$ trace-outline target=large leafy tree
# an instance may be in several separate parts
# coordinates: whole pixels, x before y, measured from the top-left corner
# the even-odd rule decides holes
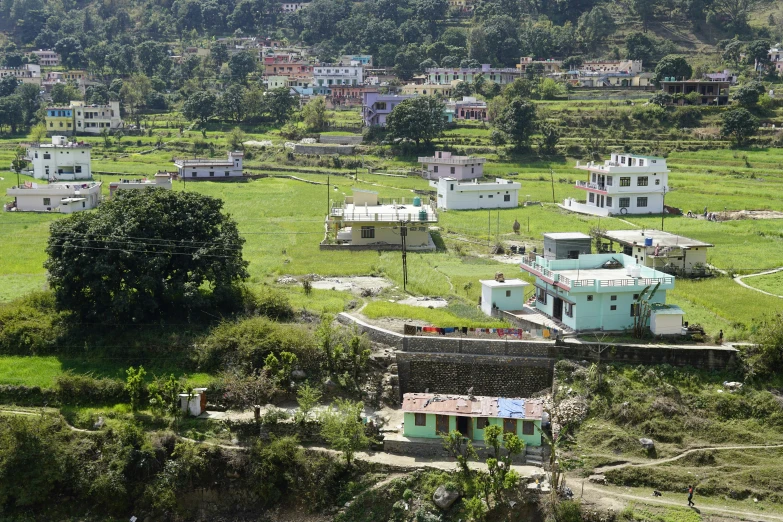
[[[626,39],[627,58],[633,60],[640,60],[646,63],[652,60],[657,51],[655,41],[645,34],[639,32],[635,32],[628,35]]]
[[[214,115],[216,106],[216,99],[215,95],[207,91],[197,91],[189,96],[183,106],[183,115],[190,120],[197,120],[202,124],[206,124],[209,118]]]
[[[20,97],[17,95],[13,95],[4,98],[0,98],[0,127],[7,126],[10,128],[12,134],[16,134],[18,127],[25,125],[24,124],[24,112],[22,108]]]
[[[509,102],[507,106],[503,109],[497,117],[494,122],[496,128],[501,131],[514,146],[519,149],[527,147],[531,137],[537,126],[537,120],[535,106],[529,102],[520,98],[515,98]]]
[[[7,75],[0,79],[0,97],[4,97],[12,95],[16,90],[20,84],[16,77],[11,75]]]
[[[65,67],[72,68],[78,68],[82,67],[86,60],[86,58],[81,43],[78,39],[69,36],[57,41],[54,47],[55,51],[60,54],[62,63]]]
[[[239,84],[235,84],[228,87],[218,101],[218,106],[219,112],[222,118],[238,123],[242,122],[247,111],[245,103],[245,99],[247,92],[246,88]]]
[[[397,105],[389,116],[387,122],[387,127],[392,138],[413,141],[418,145],[423,141],[427,144],[442,134],[445,124],[444,113],[445,107],[443,102],[433,96],[420,96],[404,101]]]
[[[685,58],[685,57],[678,55],[667,55],[659,61],[655,69],[655,81],[658,82],[662,81],[666,77],[673,77],[686,80],[690,78],[693,72],[692,68]]]
[[[285,87],[281,87],[267,92],[264,98],[264,109],[276,123],[282,124],[288,120],[299,103],[297,98],[291,94],[289,89]]]
[[[231,72],[231,77],[238,81],[244,82],[249,74],[256,70],[256,57],[252,54],[248,52],[241,52],[232,56],[229,61],[229,68]]]
[[[325,411],[320,416],[322,437],[327,440],[332,448],[342,452],[349,467],[356,452],[368,448],[369,440],[364,431],[364,426],[361,420],[362,411],[364,406],[362,402],[353,402],[348,399],[337,398],[333,404],[333,408]]]
[[[742,146],[747,143],[748,139],[754,135],[758,131],[759,125],[758,119],[752,115],[749,111],[743,108],[738,108],[726,112],[722,114],[722,118],[721,136],[728,137],[738,146]]]
[[[765,87],[763,83],[759,81],[752,81],[743,85],[732,94],[732,99],[738,102],[739,105],[746,108],[752,108],[757,104],[760,96],[765,93]]]
[[[105,203],[94,212],[81,212],[52,223],[45,264],[58,308],[71,311],[83,321],[133,323],[160,317],[165,314],[188,315],[191,311],[208,304],[208,298],[228,297],[247,276],[247,262],[241,258],[244,239],[240,237],[235,221],[222,212],[223,201],[196,193],[149,189],[145,191],[120,191],[111,202]]]

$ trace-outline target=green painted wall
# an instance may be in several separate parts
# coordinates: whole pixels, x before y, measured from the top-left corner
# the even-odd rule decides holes
[[[418,438],[439,438],[440,436],[436,434],[436,415],[432,414],[426,414],[426,426],[415,426],[415,414],[410,412],[404,412],[404,436]],[[522,420],[517,420],[517,436],[529,446],[541,446],[540,420],[533,421],[536,427],[533,435],[522,435],[523,424]],[[484,429],[477,429],[476,418],[469,418],[473,425],[473,440],[484,442]],[[456,430],[457,422],[456,416],[449,416],[449,431]],[[502,419],[494,418],[489,418],[489,424],[503,427],[503,423]]]

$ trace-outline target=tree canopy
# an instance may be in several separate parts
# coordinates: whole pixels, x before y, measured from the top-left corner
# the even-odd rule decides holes
[[[390,136],[395,139],[408,140],[414,141],[418,146],[422,141],[428,143],[442,134],[445,124],[444,116],[445,104],[434,96],[419,96],[404,101],[397,105],[392,111],[387,120],[387,126]]]
[[[87,322],[134,323],[171,314],[186,319],[195,309],[231,300],[237,285],[247,277],[247,262],[242,259],[243,238],[239,234],[236,223],[222,211],[222,200],[195,193],[148,189],[143,191],[121,191],[95,211],[77,213],[52,223],[45,264],[58,309],[70,311]]]

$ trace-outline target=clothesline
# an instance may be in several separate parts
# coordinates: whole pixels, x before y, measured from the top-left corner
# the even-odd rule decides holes
[[[457,334],[461,336],[497,336],[501,338],[515,337],[520,338],[533,335],[540,336],[546,338],[556,338],[559,330],[552,328],[546,328],[532,332],[528,330],[520,328],[481,328],[459,327],[444,327],[422,326],[410,325],[406,324],[404,327],[404,334],[409,336],[426,335],[437,335],[444,336]]]

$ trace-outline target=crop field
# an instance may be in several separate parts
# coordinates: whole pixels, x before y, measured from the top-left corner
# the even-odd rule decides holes
[[[777,272],[777,273],[747,278],[742,281],[755,288],[777,295],[783,295],[783,272]]]

